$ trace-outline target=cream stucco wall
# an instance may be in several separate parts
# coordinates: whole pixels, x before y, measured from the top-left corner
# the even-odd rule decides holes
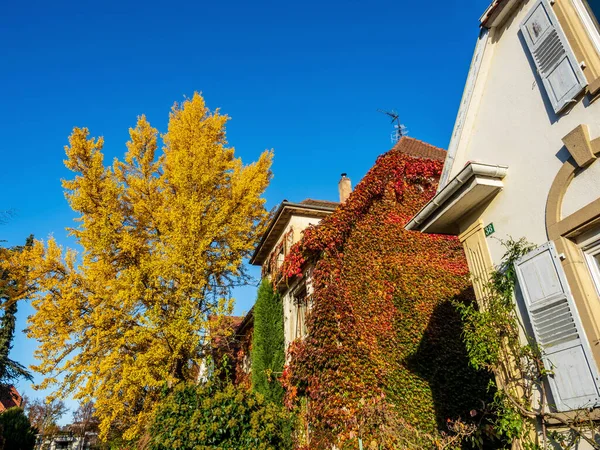
[[[589,104],[586,99],[579,101],[570,112],[557,116],[553,112],[532,62],[530,54],[519,32],[519,26],[533,2],[528,0],[518,7],[502,26],[492,29],[485,50],[484,57],[474,91],[476,97],[472,103],[450,174],[451,179],[470,161],[509,166],[508,174],[504,180],[504,188],[480,216],[486,226],[493,221],[496,232],[487,239],[494,263],[500,262],[504,249],[498,239],[526,237],[529,241],[539,245],[547,241],[545,210],[547,196],[555,176],[569,155],[562,143],[562,138],[579,124],[589,124],[592,139],[600,135],[600,102]],[[578,193],[586,190],[585,176],[568,198],[570,204],[583,201]],[[599,195],[586,191],[589,198]]]
[[[471,272],[476,276],[475,257],[489,256],[491,265],[500,265],[505,250],[500,241],[511,237],[517,239],[522,237],[538,246],[552,240],[555,244],[588,340],[595,343],[600,342],[600,303],[579,248],[571,241],[572,224],[590,226],[600,207],[581,209],[592,202],[594,207],[600,197],[600,163],[596,162],[586,169],[577,169],[574,179],[570,181],[572,162],[565,164],[571,155],[563,143],[563,138],[578,126],[588,126],[591,140],[600,137],[600,101],[591,102],[591,95],[582,95],[571,109],[556,116],[519,29],[521,23],[535,2],[532,0],[505,2],[515,6],[504,22],[489,31],[483,54],[464,121],[456,122],[463,127],[449,148],[455,149],[454,158],[448,158],[450,180],[458,174],[469,161],[508,167],[508,173],[502,181],[504,187],[497,195],[460,218],[460,238],[465,248]],[[495,232],[486,238],[482,227],[494,223]],[[592,345],[593,356],[600,368],[600,347]],[[553,206],[562,198],[562,216],[557,218]],[[555,8],[566,8],[571,0],[556,0]],[[484,275],[487,271],[487,264],[478,268]],[[582,442],[577,448],[590,448],[588,444]],[[572,214],[578,219],[560,220]]]
[[[321,219],[312,217],[300,216],[294,215],[290,217],[290,218],[284,229],[283,233],[279,237],[276,244],[275,244],[274,248],[278,246],[282,241],[285,235],[292,229],[294,230],[293,236],[293,240],[292,244],[297,242],[301,239],[303,231],[311,225],[315,225],[319,223]]]
[[[312,287],[310,283],[310,270],[307,270],[303,278],[295,281],[292,285],[288,286],[282,294],[282,298],[284,314],[284,332],[286,349],[292,341],[296,339],[295,332],[296,322],[298,318],[298,313],[294,301],[294,291],[298,288],[300,283],[307,283],[307,293],[312,294]],[[302,237],[303,231],[311,225],[315,225],[319,223],[321,219],[312,217],[292,215],[290,218],[276,244],[273,248],[275,248],[279,245],[290,230],[293,230],[293,238],[291,244],[298,242]]]
[[[597,159],[592,165],[584,170],[578,172],[571,183],[568,187],[562,203],[562,213],[563,217],[569,216],[598,198],[600,198],[600,163]]]
[[[321,219],[317,218],[304,216],[292,215],[288,221],[282,233],[278,237],[276,244],[272,248],[271,253],[279,246],[290,231],[292,229],[292,238],[288,245],[290,246],[297,242],[301,239],[304,230],[311,225],[315,225],[319,223]],[[268,264],[271,258],[267,258],[264,264]],[[283,257],[279,263],[279,264],[283,263]]]

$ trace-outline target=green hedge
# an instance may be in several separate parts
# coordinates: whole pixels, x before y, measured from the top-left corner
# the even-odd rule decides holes
[[[254,328],[252,346],[252,389],[261,394],[269,401],[278,404],[282,404],[284,392],[283,388],[278,379],[281,375],[285,361],[285,345],[283,315],[283,307],[279,295],[275,293],[271,284],[268,280],[263,280],[259,288],[256,302],[254,308]]]
[[[151,440],[149,448],[153,450],[230,449],[255,449],[259,450],[276,449],[291,449],[291,415],[283,408],[265,400],[263,396],[239,386],[214,382],[209,382],[203,385],[181,384],[163,401],[156,414],[150,429]]]

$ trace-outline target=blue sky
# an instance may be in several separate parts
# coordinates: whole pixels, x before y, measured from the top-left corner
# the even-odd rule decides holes
[[[21,244],[30,232],[40,239],[52,234],[62,243],[73,246],[64,231],[74,217],[64,198],[59,179],[71,176],[63,166],[64,146],[73,126],[87,126],[94,136],[105,136],[106,162],[124,153],[129,127],[134,126],[137,115],[146,114],[152,125],[165,132],[170,105],[201,90],[210,108],[219,108],[231,117],[227,138],[243,161],[252,162],[265,149],[275,149],[274,178],[266,194],[269,209],[284,199],[297,202],[305,198],[337,200],[337,183],[341,172],[347,172],[354,183],[361,179],[379,154],[390,148],[391,124],[377,109],[397,109],[410,135],[441,147],[447,147],[478,32],[478,19],[490,0],[383,1],[225,2],[132,1],[60,2],[8,2],[0,18],[0,39],[3,43],[0,76],[0,150],[2,161],[2,192],[0,210],[14,209],[15,217],[0,228],[0,237],[10,245]],[[21,332],[32,309],[21,303],[12,357],[25,364],[32,363],[35,343],[26,339]],[[249,309],[254,300],[255,287],[236,290],[238,315]],[[21,381],[18,390],[34,397],[43,395]]]

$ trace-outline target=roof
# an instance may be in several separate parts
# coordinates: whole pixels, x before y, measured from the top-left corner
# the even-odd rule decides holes
[[[21,395],[18,392],[15,387],[11,385],[12,386],[4,386],[4,388],[0,389],[0,411],[3,411],[12,407],[21,407],[23,402]]]
[[[511,2],[515,5],[515,2],[511,0],[493,0],[481,17],[480,19],[480,23],[482,27],[490,27],[501,15],[503,11]]]
[[[250,260],[251,265],[262,265],[268,255],[279,239],[289,220],[292,215],[319,218],[328,217],[340,203],[328,201],[307,199],[299,203],[295,203],[284,200],[280,205],[274,214],[268,226]]]
[[[401,152],[413,157],[430,159],[444,161],[446,157],[447,152],[444,150],[414,138],[403,136],[395,145],[393,149]]]
[[[243,335],[249,328],[253,328],[254,320],[253,312],[254,306],[252,306],[252,307],[248,312],[243,318],[243,319],[238,325],[235,332],[237,336]]]
[[[304,205],[322,207],[335,209],[339,204],[339,202],[335,202],[331,201],[321,200],[306,199],[300,202],[300,204]]]

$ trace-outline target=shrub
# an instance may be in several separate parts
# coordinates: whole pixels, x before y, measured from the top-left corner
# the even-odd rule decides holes
[[[200,385],[180,384],[167,396],[158,409],[150,429],[150,450],[157,450],[218,449],[218,448],[253,449],[261,450],[274,449],[283,450],[291,448],[291,416],[284,408],[266,401],[262,395],[242,387],[213,381]]]
[[[25,414],[22,408],[12,407],[1,413],[0,418],[1,435],[4,445],[2,448],[6,450],[33,450],[36,438],[36,430],[32,428],[29,420]]]
[[[275,293],[271,284],[268,280],[263,280],[259,288],[256,302],[254,308],[254,328],[252,346],[252,389],[262,394],[266,400],[282,405],[284,391],[278,379],[282,372],[285,361],[285,345],[283,315],[283,306],[279,295]]]

